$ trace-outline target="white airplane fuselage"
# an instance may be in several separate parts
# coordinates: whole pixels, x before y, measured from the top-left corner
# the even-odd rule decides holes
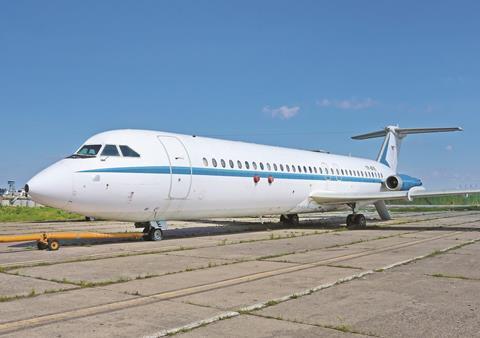
[[[333,204],[319,205],[308,196],[314,191],[360,193],[372,193],[385,191],[384,182],[387,177],[397,174],[389,167],[373,160],[301,150],[154,131],[138,130],[116,130],[98,134],[87,140],[84,145],[102,145],[96,156],[75,156],[61,160],[39,173],[28,182],[29,192],[33,199],[42,204],[98,218],[141,222],[157,220],[193,219],[207,217],[233,217],[314,212],[330,210],[346,206]],[[105,145],[127,145],[141,156],[137,157],[115,156],[102,156]]]

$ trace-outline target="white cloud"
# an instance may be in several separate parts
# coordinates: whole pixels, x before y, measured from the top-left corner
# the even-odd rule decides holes
[[[278,117],[282,119],[289,119],[295,116],[300,112],[300,108],[299,106],[295,106],[289,107],[285,105],[277,108],[271,108],[270,106],[266,106],[261,110],[265,113],[266,113],[270,114],[273,118]]]
[[[321,107],[331,107],[346,110],[354,110],[365,109],[370,108],[377,105],[378,102],[370,98],[358,99],[354,98],[348,99],[344,99],[340,100],[324,98],[316,101],[317,105]]]

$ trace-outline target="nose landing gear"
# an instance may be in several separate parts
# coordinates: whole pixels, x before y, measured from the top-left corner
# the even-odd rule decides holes
[[[152,221],[150,222],[143,222],[135,223],[135,227],[138,228],[143,228],[144,239],[147,240],[154,241],[158,241],[163,239],[163,231],[167,229],[167,225],[166,221]]]

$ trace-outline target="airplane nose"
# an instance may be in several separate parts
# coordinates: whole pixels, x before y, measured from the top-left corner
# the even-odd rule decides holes
[[[61,161],[43,170],[28,181],[25,187],[25,190],[35,202],[48,206],[60,208],[66,205],[71,198],[72,194],[72,174],[70,169]]]

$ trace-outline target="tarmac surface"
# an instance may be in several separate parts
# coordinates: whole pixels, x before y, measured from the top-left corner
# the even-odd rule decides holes
[[[394,213],[395,220],[384,222],[376,220],[374,214],[369,214],[369,227],[364,230],[345,230],[343,213],[303,216],[299,226],[292,228],[283,227],[273,218],[224,220],[204,220],[192,222],[171,222],[161,242],[113,240],[63,242],[59,251],[38,251],[35,243],[0,243],[0,336],[17,337],[91,337],[103,336],[134,337],[175,335],[181,337],[358,337],[362,336],[385,337],[480,337],[480,211],[431,212]],[[60,231],[137,231],[130,223],[98,222],[0,223],[0,235]]]

